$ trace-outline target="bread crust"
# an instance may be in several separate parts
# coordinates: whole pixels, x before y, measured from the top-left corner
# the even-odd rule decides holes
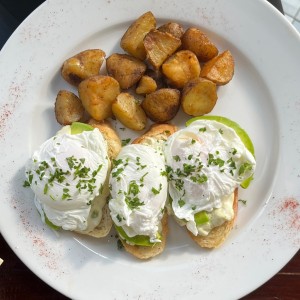
[[[166,244],[166,240],[168,232],[168,216],[166,212],[165,212],[161,221],[162,228],[161,237],[161,242],[157,243],[152,246],[147,246],[131,245],[121,238],[120,239],[126,251],[131,254],[138,258],[143,260],[152,258],[153,257],[158,255],[163,252]]]
[[[147,137],[150,137],[162,139],[164,138],[166,139],[171,135],[177,131],[177,127],[175,125],[169,124],[154,124],[152,125],[151,125],[150,129],[141,136],[135,139],[132,143],[133,144],[143,144],[143,143]]]
[[[86,234],[97,238],[101,238],[107,236],[111,229],[113,223],[112,219],[110,215],[110,211],[107,203],[106,203],[102,210],[102,217],[100,223],[91,231]]]
[[[144,260],[149,259],[162,253],[165,248],[168,231],[168,215],[165,210],[163,217],[161,221],[162,230],[161,235],[161,242],[157,243],[152,246],[146,246],[132,245],[128,244],[125,240],[120,237],[122,243],[126,251],[134,256],[139,259]],[[177,130],[176,126],[169,124],[153,124],[150,128],[146,133],[136,139],[131,143],[136,144],[143,144],[143,143],[147,137],[150,137],[162,139],[162,138],[166,139]]]
[[[234,216],[231,221],[227,221],[221,225],[217,227],[213,228],[207,236],[203,236],[199,235],[195,236],[193,233],[188,230],[187,230],[190,236],[200,247],[207,248],[216,248],[222,245],[223,243],[227,238],[229,234],[232,229],[237,216],[238,208],[238,188],[236,188],[234,192],[234,199],[233,204]]]
[[[97,121],[93,119],[90,119],[87,123],[95,128],[98,128],[101,133],[102,133],[104,137],[107,142],[108,148],[108,155],[110,159],[111,160],[116,158],[120,151],[122,147],[122,145],[121,140],[116,132],[111,125],[109,121],[106,120],[102,121]]]

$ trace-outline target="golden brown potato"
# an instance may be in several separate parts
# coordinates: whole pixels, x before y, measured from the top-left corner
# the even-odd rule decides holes
[[[133,23],[132,23],[123,36],[120,44],[121,48],[127,52],[131,55],[142,60],[146,59],[146,52],[144,47],[143,40],[146,35],[150,30],[155,29],[156,25],[156,20],[153,14],[149,11],[141,16]]]
[[[86,50],[66,60],[63,65],[61,71],[62,76],[66,81],[72,85],[77,86],[83,80],[94,75],[98,75],[101,67],[104,61],[106,56],[105,52],[100,49],[92,49],[90,50]]]
[[[204,115],[208,113],[212,110],[216,103],[217,99],[216,84],[206,79],[200,77],[190,80],[185,86],[182,91],[181,103],[183,111],[189,115],[196,116]]]
[[[224,85],[228,83],[232,78],[234,74],[234,60],[229,50],[227,50],[212,59],[206,63],[201,71],[201,75],[200,76],[208,79],[212,81],[218,85]]]
[[[78,88],[79,96],[81,100],[83,105],[92,118],[98,121],[100,121],[112,116],[112,103],[120,92],[120,87],[118,82],[113,78],[109,76],[97,75],[84,80],[79,84]]]
[[[62,125],[69,125],[73,123],[73,122],[77,122],[82,120],[84,116],[85,110],[82,104],[80,99],[73,93],[69,91],[64,90],[60,90],[56,98],[55,107],[55,114],[57,122]]]
[[[182,43],[182,48],[194,52],[198,58],[200,62],[205,62],[209,60],[218,55],[218,50],[216,46],[210,41],[206,34],[201,31],[201,30],[197,28],[191,27],[186,30],[181,39]]]
[[[147,76],[151,77],[156,83],[157,87],[157,89],[163,88],[167,87],[167,86],[165,78],[162,73],[160,69],[159,70],[147,69],[144,75]]]
[[[157,85],[155,80],[152,77],[148,76],[143,76],[140,80],[136,89],[136,93],[139,94],[148,94],[153,92],[157,89]]]
[[[145,37],[143,42],[146,50],[147,56],[147,60],[155,69],[159,69],[163,62],[170,56],[179,48],[181,44],[181,40],[168,33],[156,30],[151,30]]]
[[[118,135],[114,129],[113,128],[110,122],[106,120],[101,121],[97,121],[93,119],[90,119],[87,123],[95,128],[98,128],[101,133],[102,133],[104,137],[107,142],[108,148],[108,155],[111,160],[116,158],[120,151],[122,147],[122,143]]]
[[[198,60],[195,54],[188,50],[182,50],[177,52],[170,57],[164,62],[162,66],[162,70],[163,74],[167,77],[169,84],[177,88],[183,88],[186,83],[191,79],[199,77],[201,68]]]
[[[133,96],[128,93],[122,93],[117,96],[116,100],[112,103],[112,109],[115,116],[123,125],[131,129],[136,130],[143,130],[145,127],[147,122],[147,118],[145,113],[142,108],[138,103]]]
[[[160,31],[169,33],[179,39],[181,39],[182,35],[183,35],[184,31],[183,27],[179,24],[174,22],[171,22],[164,24],[157,29]]]
[[[127,89],[131,87],[138,82],[143,75],[146,70],[146,64],[140,60],[132,56],[125,54],[119,54],[115,53],[107,58],[106,63],[106,67],[108,74],[116,79],[119,83],[122,89]]]
[[[153,121],[157,123],[163,123],[168,121],[174,118],[180,106],[180,93],[178,90],[169,88],[164,88],[156,91],[150,94],[146,95],[146,96],[142,103],[142,107],[149,118]]]

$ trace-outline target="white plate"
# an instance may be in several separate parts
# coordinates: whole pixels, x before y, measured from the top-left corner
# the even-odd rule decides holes
[[[137,1],[107,0],[59,1],[52,0],[43,4],[19,27],[1,51],[0,60],[0,157],[1,181],[0,224],[1,232],[13,250],[31,270],[51,286],[67,296],[77,299],[194,299],[204,295],[206,299],[227,299],[238,298],[250,292],[262,284],[283,267],[299,248],[300,244],[300,91],[299,87],[300,69],[300,39],[298,34],[281,14],[265,1],[220,0],[216,1],[203,0],[169,1],[165,0]],[[160,24],[170,20],[177,21],[185,26],[195,25],[203,29],[221,50],[230,49],[234,55],[236,66],[234,79],[227,85],[218,89],[219,99],[213,113],[229,117],[246,129],[254,141],[258,166],[254,181],[249,189],[240,191],[240,198],[248,200],[246,206],[241,205],[236,225],[228,239],[220,249],[209,251],[200,249],[189,239],[184,230],[170,221],[171,231],[166,249],[162,255],[147,262],[139,262],[124,252],[117,249],[117,241],[113,234],[106,239],[99,240],[64,232],[57,234],[43,226],[33,204],[33,195],[31,191],[22,187],[24,179],[24,164],[39,144],[54,134],[59,127],[55,121],[53,106],[58,90],[64,88],[71,89],[59,75],[60,66],[65,59],[78,52],[90,48],[101,48],[108,54],[120,51],[119,44],[120,38],[130,23],[140,15],[148,10],[152,11]],[[121,132],[123,138],[129,137],[130,132]]]

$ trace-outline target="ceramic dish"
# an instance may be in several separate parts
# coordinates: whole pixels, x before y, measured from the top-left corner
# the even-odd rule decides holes
[[[74,299],[194,299],[203,296],[207,299],[229,299],[238,298],[250,292],[262,284],[282,268],[300,247],[300,92],[299,88],[300,68],[300,37],[286,19],[266,1],[206,0],[167,1],[77,0],[47,1],[29,16],[15,32],[3,48],[0,55],[0,135],[1,179],[0,226],[2,234],[12,249],[31,270],[52,287]],[[54,102],[59,89],[73,89],[61,79],[59,71],[63,61],[74,54],[89,48],[100,48],[108,54],[121,51],[119,44],[120,38],[131,22],[148,10],[152,11],[160,24],[172,20],[181,23],[186,28],[194,24],[206,32],[220,50],[230,49],[235,59],[236,65],[234,79],[218,91],[219,100],[213,111],[213,115],[222,115],[239,123],[250,135],[256,148],[257,168],[254,181],[247,190],[240,190],[240,199],[248,200],[246,205],[240,204],[237,222],[227,241],[221,248],[209,251],[198,248],[182,229],[170,219],[170,233],[167,246],[162,255],[146,262],[138,261],[117,248],[117,240],[113,231],[107,238],[100,240],[65,232],[54,232],[42,224],[33,202],[33,193],[23,187],[25,164],[37,146],[54,134],[59,128],[54,115]],[[180,113],[174,121],[181,126],[187,118]],[[127,130],[120,131],[121,139],[129,138],[132,134]]]

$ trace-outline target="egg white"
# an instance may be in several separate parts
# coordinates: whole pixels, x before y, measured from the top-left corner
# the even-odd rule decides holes
[[[171,136],[166,143],[165,150],[166,163],[169,171],[169,191],[172,202],[172,210],[174,214],[178,219],[183,220],[189,230],[195,235],[201,234],[206,235],[212,228],[212,222],[198,229],[194,218],[195,214],[201,211],[205,211],[211,214],[217,209],[218,220],[215,213],[213,216],[214,222],[217,226],[233,217],[232,200],[230,205],[225,205],[236,187],[253,174],[256,165],[254,157],[247,149],[239,137],[233,129],[219,122],[210,120],[197,120],[186,128],[178,131]],[[244,164],[248,166],[242,173]]]
[[[111,197],[109,203],[112,219],[117,226],[121,226],[129,237],[133,237],[138,235],[149,236],[150,243],[160,242],[158,233],[161,231],[161,221],[166,200],[168,195],[167,188],[167,178],[165,172],[165,166],[163,154],[149,146],[138,144],[134,144],[123,147],[115,161],[110,177]]]
[[[26,168],[27,179],[31,176],[31,187],[35,194],[35,204],[44,222],[46,217],[53,224],[66,230],[86,231],[90,231],[98,225],[102,216],[102,208],[105,203],[107,195],[104,195],[104,185],[108,185],[107,180],[110,167],[110,162],[107,155],[107,144],[99,130],[87,131],[73,135],[71,133],[70,126],[66,126],[53,137],[43,143],[33,155]],[[61,172],[61,177],[56,175],[53,181],[53,174]],[[70,162],[74,167],[70,167]],[[84,179],[79,177],[84,175]]]

